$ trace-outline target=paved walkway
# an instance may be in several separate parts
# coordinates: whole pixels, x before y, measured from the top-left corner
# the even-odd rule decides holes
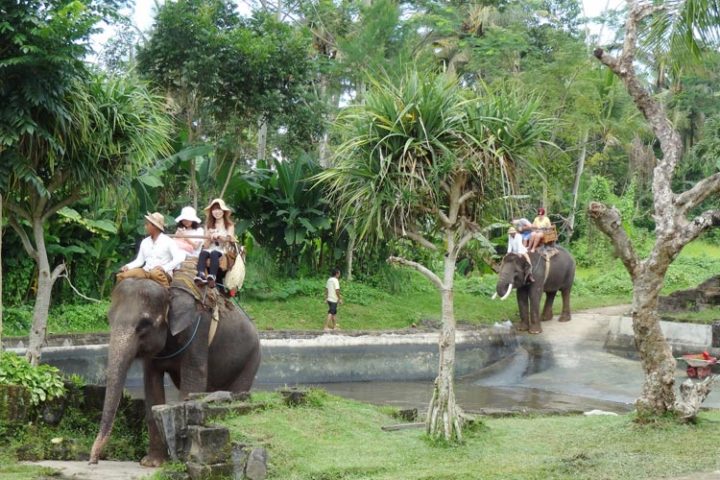
[[[60,472],[62,479],[85,480],[139,480],[148,477],[158,470],[157,468],[149,468],[143,467],[137,462],[100,461],[97,465],[91,465],[86,461],[46,461],[36,462],[26,462],[26,463],[39,466],[51,468]]]

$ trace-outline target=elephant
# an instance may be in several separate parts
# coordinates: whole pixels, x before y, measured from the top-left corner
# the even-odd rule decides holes
[[[91,449],[90,463],[97,463],[103,448],[108,441],[129,368],[136,357],[143,360],[144,391],[149,441],[148,453],[140,463],[145,466],[158,466],[167,459],[168,453],[152,415],[152,406],[165,403],[164,374],[168,373],[184,400],[192,392],[225,390],[233,392],[245,392],[250,390],[260,364],[260,344],[257,330],[247,315],[239,308],[221,309],[220,319],[212,343],[208,346],[212,310],[196,299],[189,286],[173,283],[169,289],[149,279],[128,278],[119,282],[113,290],[109,312],[110,338],[108,349],[107,385],[99,431]]]
[[[523,256],[512,253],[504,256],[498,275],[498,279],[495,296],[500,296],[502,300],[506,299],[515,287],[521,321],[517,329],[521,331],[528,331],[533,334],[542,332],[540,320],[547,321],[552,319],[552,312],[553,302],[558,291],[562,292],[563,306],[559,321],[566,322],[571,320],[570,296],[575,274],[575,260],[568,251],[561,247],[557,246],[551,248],[544,248],[539,252],[528,252],[532,265],[532,271],[535,281],[530,283],[527,273],[527,261]],[[540,316],[540,304],[543,291],[547,294],[542,316]],[[549,265],[549,271],[546,276],[547,263],[544,255],[550,256]]]

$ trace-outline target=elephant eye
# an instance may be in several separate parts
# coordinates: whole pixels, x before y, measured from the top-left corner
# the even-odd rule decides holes
[[[141,333],[143,332],[152,326],[152,321],[148,318],[144,316],[143,316],[136,326],[135,331],[137,333]]]

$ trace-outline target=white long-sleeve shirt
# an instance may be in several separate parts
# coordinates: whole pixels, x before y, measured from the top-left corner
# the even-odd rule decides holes
[[[149,271],[158,266],[171,276],[173,270],[185,259],[186,255],[171,238],[161,232],[154,242],[151,236],[147,236],[141,243],[137,257],[125,266],[129,269],[141,267],[146,271]]]
[[[523,254],[527,253],[527,248],[523,245],[522,240],[522,235],[517,233],[513,236],[509,234],[508,240],[508,244],[507,253]]]

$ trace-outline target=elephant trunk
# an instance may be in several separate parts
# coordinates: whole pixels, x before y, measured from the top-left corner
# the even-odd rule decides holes
[[[108,353],[108,364],[106,372],[106,390],[100,428],[91,450],[89,464],[97,464],[103,449],[110,437],[115,417],[122,395],[127,373],[136,353],[137,347],[130,342],[131,335],[111,335]]]

